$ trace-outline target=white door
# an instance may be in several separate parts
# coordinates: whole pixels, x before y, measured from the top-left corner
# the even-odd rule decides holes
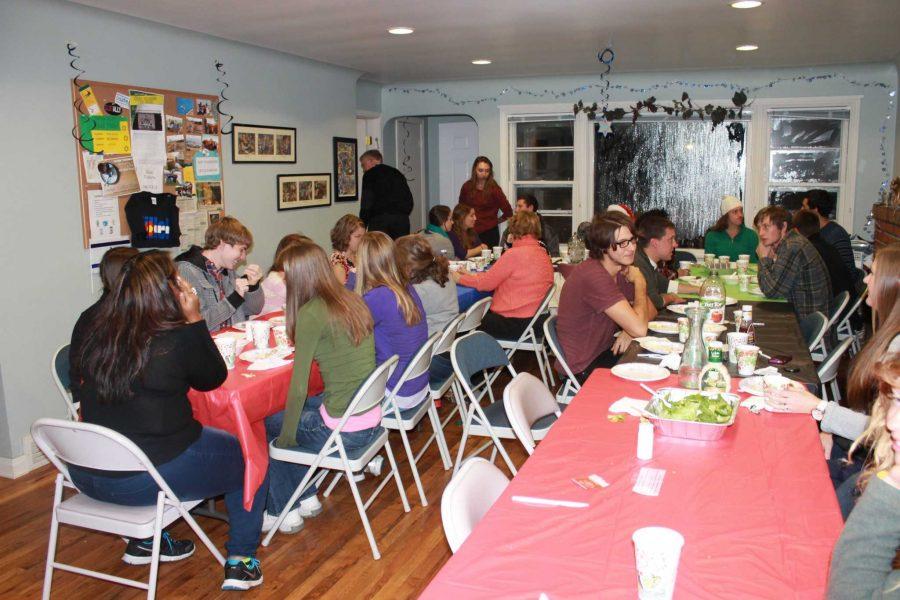
[[[452,208],[458,203],[460,187],[470,178],[472,164],[478,155],[478,126],[473,120],[452,123],[438,123],[438,130],[439,145],[438,149],[439,173],[439,187],[440,197],[431,201],[433,205],[444,204]]]
[[[380,149],[380,132],[379,134],[381,119],[378,117],[362,117],[358,116],[356,120],[356,134],[358,151],[357,152],[359,157],[364,152],[371,149]],[[360,170],[358,173],[358,195],[361,197],[362,174],[361,167],[357,165]]]
[[[420,118],[409,117],[397,119],[395,123],[396,147],[396,167],[406,177],[414,202],[414,207],[410,217],[410,231],[415,232],[424,228],[425,220],[425,200],[424,147],[424,120]]]

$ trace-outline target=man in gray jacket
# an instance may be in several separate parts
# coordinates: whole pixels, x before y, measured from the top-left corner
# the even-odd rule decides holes
[[[264,293],[259,284],[262,273],[258,265],[247,265],[243,276],[235,277],[236,266],[245,259],[247,250],[252,244],[252,236],[248,229],[233,217],[224,217],[207,228],[205,235],[204,247],[193,246],[175,259],[179,274],[195,289],[200,300],[201,313],[210,331],[235,325],[260,312],[264,304]]]

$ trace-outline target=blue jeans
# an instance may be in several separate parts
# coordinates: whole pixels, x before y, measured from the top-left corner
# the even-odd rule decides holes
[[[255,556],[261,531],[265,496],[268,490],[268,475],[257,490],[251,511],[244,510],[243,503],[245,462],[238,440],[228,432],[204,426],[199,438],[176,458],[156,467],[161,476],[181,501],[201,500],[224,494],[229,520],[229,537],[226,547],[228,555]],[[125,477],[107,477],[72,466],[69,470],[73,481],[80,491],[90,497],[100,501],[129,506],[146,506],[155,505],[159,488],[147,472]]]
[[[436,355],[432,358],[429,369],[429,383],[434,387],[438,387],[447,381],[448,378],[454,374],[449,352]]]
[[[266,509],[270,515],[280,514],[308,471],[307,465],[300,465],[272,459],[269,466],[269,494]],[[319,409],[322,403],[322,395],[308,398],[301,414],[296,433],[297,444],[305,451],[316,452],[322,449],[333,431],[323,422]],[[341,434],[343,444],[347,453],[367,447],[383,430],[380,426],[369,429]],[[284,410],[266,418],[267,438],[271,441],[280,435],[284,417]],[[301,500],[316,495],[316,486],[311,486],[301,496]]]

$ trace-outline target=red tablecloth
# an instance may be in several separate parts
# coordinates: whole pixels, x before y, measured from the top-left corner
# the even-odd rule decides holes
[[[632,533],[641,527],[657,525],[676,529],[686,538],[677,577],[675,598],[823,598],[831,550],[843,526],[814,422],[809,416],[766,413],[754,415],[742,407],[734,424],[718,442],[701,442],[656,436],[652,461],[640,461],[635,458],[638,419],[628,416],[622,424],[608,421],[607,407],[620,396],[647,398],[638,384],[616,378],[608,370],[597,370],[456,555],[449,560],[423,593],[422,598],[538,598],[543,591],[551,599],[594,598],[636,598],[637,588]],[[659,497],[642,496],[630,491],[642,465],[667,470]],[[511,502],[512,494],[589,502],[588,508],[532,507]],[[569,480],[597,473],[611,484],[607,489],[583,490]],[[675,376],[654,386],[677,385]]]
[[[244,504],[249,511],[254,496],[265,476],[268,466],[268,449],[264,421],[265,417],[283,410],[292,374],[292,364],[265,371],[247,371],[248,363],[238,359],[235,368],[231,370],[225,383],[214,391],[202,392],[191,389],[188,395],[196,419],[202,424],[227,431],[238,437],[246,463],[245,471]],[[313,362],[309,382],[309,396],[317,395],[325,389],[317,363]]]

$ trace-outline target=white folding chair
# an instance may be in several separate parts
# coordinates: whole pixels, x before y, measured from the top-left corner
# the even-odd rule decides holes
[[[496,339],[501,347],[506,350],[510,360],[518,349],[535,352],[535,354],[541,376],[546,386],[555,385],[544,342],[543,332],[535,327],[539,319],[547,313],[549,304],[554,292],[555,286],[551,284],[530,322],[520,337],[516,340]],[[547,368],[545,373],[545,364]]]
[[[850,308],[838,322],[836,330],[838,340],[842,341],[848,337],[852,339],[850,354],[852,356],[859,352],[861,345],[861,339],[863,332],[856,332],[853,328],[851,319],[858,312],[868,293],[867,287],[860,295]]]
[[[842,291],[832,299],[832,306],[828,318],[827,328],[829,329],[835,325],[843,311],[848,305],[850,298],[850,294],[846,291]]]
[[[462,334],[467,333],[479,327],[484,317],[490,308],[493,298],[489,296],[478,301],[471,305],[463,314],[463,319],[459,325],[457,333]]]
[[[74,403],[71,391],[71,385],[69,373],[70,359],[69,355],[70,345],[66,344],[56,350],[51,358],[50,371],[55,384],[65,402],[68,416],[70,420],[75,421],[80,420],[78,403]]]
[[[544,333],[545,339],[552,353],[556,358],[565,372],[566,378],[556,395],[558,402],[568,404],[581,387],[570,367],[565,359],[559,340],[556,326],[558,316],[552,316],[544,321]],[[548,368],[552,368],[551,364]]]
[[[802,334],[807,345],[812,359],[817,362],[824,360],[827,350],[824,342],[824,338],[829,328],[829,322],[827,317],[823,313],[816,311],[806,316],[798,323]]]
[[[441,513],[443,528],[451,550],[454,554],[467,538],[473,529],[503,492],[510,481],[501,470],[484,458],[474,457],[467,460],[447,485],[443,493],[441,503]]]
[[[387,429],[399,431],[421,501],[422,506],[427,506],[427,501],[417,467],[417,460],[421,454],[414,456],[411,449],[407,433],[416,427],[426,414],[429,416],[442,460],[446,470],[452,466],[449,452],[435,405],[430,396],[426,396],[418,406],[402,410],[397,406],[396,397],[399,391],[406,382],[428,373],[435,345],[441,334],[436,332],[425,342],[409,363],[394,387],[387,395],[383,407],[383,414],[381,425]],[[385,477],[379,485],[378,491],[387,484],[389,478]]]
[[[30,430],[35,443],[59,471],[56,482],[42,598],[49,599],[54,568],[146,590],[149,600],[155,597],[160,554],[161,531],[179,518],[183,518],[222,566],[225,559],[188,512],[203,500],[182,501],[175,495],[143,452],[131,441],[121,434],[99,425],[56,419],[43,418],[35,422]],[[135,539],[153,538],[149,579],[147,583],[115,576],[59,562],[55,559],[59,524],[72,525]],[[77,490],[70,477],[68,465],[114,472],[147,472],[159,488],[155,505],[134,507],[108,503],[95,500],[79,492],[63,500],[63,487]]]
[[[346,451],[340,434],[351,415],[363,413],[383,401],[387,382],[399,359],[395,354],[377,367],[355,393],[344,415],[321,449],[317,451],[305,449],[301,447],[281,449],[275,446],[273,441],[269,447],[270,458],[309,467],[305,475],[280,514],[275,524],[262,541],[262,546],[268,546],[281,524],[304,490],[312,484],[317,469],[335,470],[341,476],[345,475],[350,486],[374,559],[380,559],[380,555],[366,512],[380,491],[380,487],[363,503],[352,473],[361,471],[384,448],[388,458],[394,478],[406,513],[410,508],[390,444],[387,430],[383,430],[369,446],[353,452],[351,457]],[[328,491],[338,480],[337,475]]]
[[[523,445],[529,456],[533,453],[537,440],[543,439],[551,426],[560,416],[565,405],[558,404],[552,392],[539,380],[529,373],[518,373],[504,389],[503,402],[508,419],[515,435]]]
[[[837,382],[837,378],[838,370],[841,358],[851,345],[854,338],[850,337],[843,340],[832,350],[819,366],[817,373],[822,385],[821,392],[821,396],[823,400],[839,401],[841,396]],[[832,391],[832,397],[829,399],[826,387],[830,387]]]

